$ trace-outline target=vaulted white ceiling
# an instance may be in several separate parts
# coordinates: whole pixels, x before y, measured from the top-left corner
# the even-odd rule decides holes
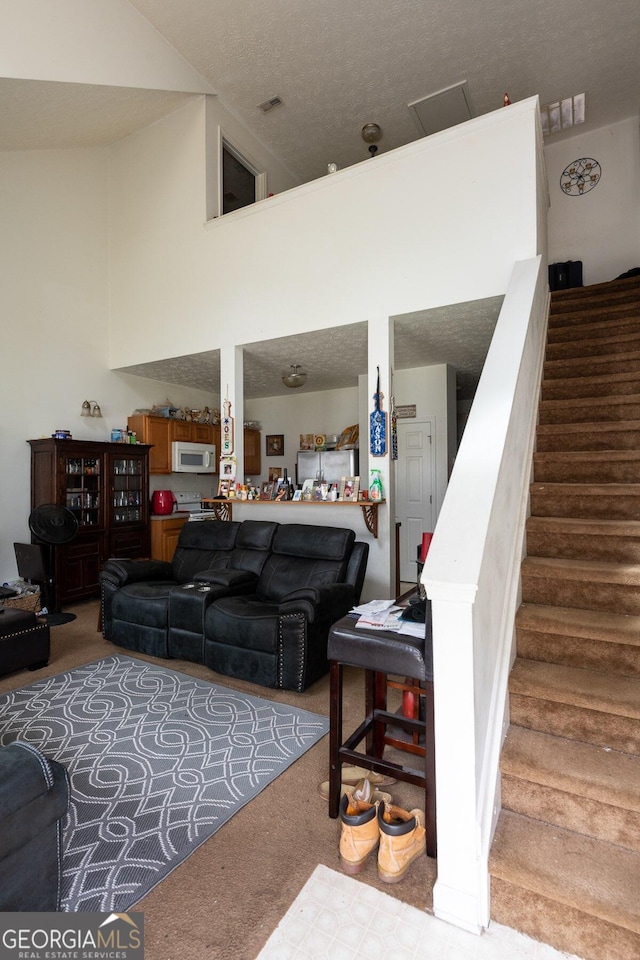
[[[344,167],[369,157],[359,132],[366,121],[382,126],[381,153],[422,136],[408,104],[465,80],[474,116],[500,108],[506,91],[514,102],[537,94],[542,104],[585,92],[587,122],[577,130],[583,132],[639,113],[640,77],[636,62],[640,45],[640,3],[636,0],[617,0],[612,4],[581,0],[347,0],[130,0],[131,6],[150,22],[167,50],[172,48],[202,80],[202,89],[213,91],[302,183],[325,174],[330,161]],[[1,68],[12,52],[0,46],[0,150],[16,150],[110,144],[173,110],[191,93],[184,90],[148,90],[143,84],[73,83],[47,80],[46,71],[31,79]],[[450,313],[403,319],[397,326],[408,336],[398,340],[397,366],[414,366],[426,336],[431,357],[443,357],[459,369],[465,394],[477,378],[479,364],[467,355],[474,337],[488,344],[497,311],[496,303],[451,308]],[[343,376],[339,364],[319,360],[321,335],[247,349],[248,395],[259,396],[286,371],[288,363],[304,363],[311,374],[315,361],[319,369],[316,390]],[[184,375],[197,380],[199,370],[208,384],[215,353],[129,371],[183,383]],[[352,337],[341,353],[352,358],[347,371],[353,376],[355,358],[362,352],[362,329],[344,328]],[[447,352],[439,341],[444,328],[449,336],[454,315],[463,333]],[[283,104],[264,114],[257,105],[277,95]],[[463,321],[475,309],[477,334]],[[82,2],[82,16],[91,17],[92,5]]]

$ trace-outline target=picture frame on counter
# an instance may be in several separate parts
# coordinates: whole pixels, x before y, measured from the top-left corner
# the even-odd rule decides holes
[[[284,435],[266,435],[266,456],[284,456]]]
[[[260,494],[260,501],[268,501],[273,499],[275,494],[275,490],[276,484],[272,481],[264,481],[262,484]]]
[[[301,501],[302,499],[302,493],[303,493],[302,489],[298,489],[294,491],[292,499],[294,501]]]
[[[301,492],[302,496],[302,500],[310,500],[314,499],[315,491],[318,484],[316,480],[312,479],[306,479],[303,483]]]
[[[360,477],[342,477],[340,485],[340,494],[339,499],[343,501],[352,501],[357,502],[359,489]]]
[[[219,479],[217,496],[220,497],[228,498],[229,494],[229,491],[232,481],[227,478],[222,477]]]

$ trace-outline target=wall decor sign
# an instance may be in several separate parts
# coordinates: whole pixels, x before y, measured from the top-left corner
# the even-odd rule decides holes
[[[223,404],[224,414],[221,421],[221,455],[227,456],[233,453],[234,446],[233,435],[233,419],[230,414],[231,405],[227,398]]]
[[[581,196],[589,192],[599,183],[602,173],[600,164],[592,158],[579,158],[567,166],[561,175],[560,184],[562,191],[569,196]]]
[[[417,404],[408,404],[406,405],[399,405],[395,407],[395,415],[398,419],[413,418],[417,416]]]
[[[374,409],[370,416],[370,454],[373,456],[385,456],[386,452],[386,412],[382,412],[382,402],[383,396],[380,391],[380,375],[378,366],[377,371],[377,379],[376,392],[374,395]]]

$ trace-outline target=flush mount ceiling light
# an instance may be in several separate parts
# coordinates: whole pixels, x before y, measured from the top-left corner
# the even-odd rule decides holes
[[[382,137],[382,132],[380,126],[376,123],[371,122],[365,124],[362,128],[361,133],[361,137],[365,143],[369,144],[369,151],[372,157],[374,157],[378,148],[376,144]]]
[[[282,377],[282,381],[285,386],[289,388],[297,388],[302,386],[305,384],[307,376],[305,373],[298,373],[299,365],[293,363],[291,366],[292,373]]]
[[[545,136],[559,132],[585,122],[585,94],[584,93],[545,105],[540,108],[543,133]]]
[[[85,400],[82,404],[81,411],[81,417],[88,417],[101,418],[102,416],[101,410],[98,402]]]

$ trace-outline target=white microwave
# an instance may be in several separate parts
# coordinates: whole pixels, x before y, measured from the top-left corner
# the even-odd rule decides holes
[[[187,473],[212,474],[217,472],[216,446],[204,443],[173,441],[172,446],[172,471],[178,473]]]

